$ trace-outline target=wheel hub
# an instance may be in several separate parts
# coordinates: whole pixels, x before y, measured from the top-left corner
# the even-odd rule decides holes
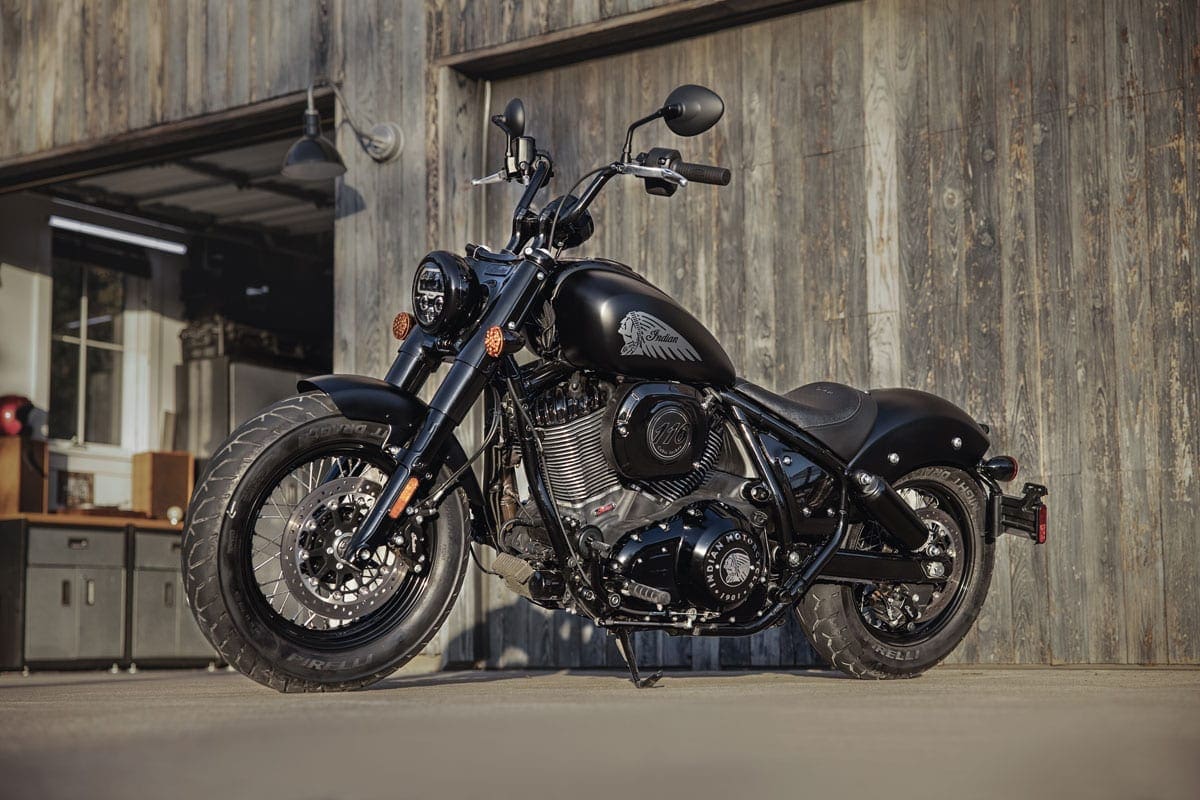
[[[938,617],[951,605],[962,582],[965,563],[961,533],[953,518],[940,508],[931,505],[916,509],[916,513],[925,523],[930,532],[929,538],[920,552],[926,556],[946,562],[945,577],[932,584],[916,584],[894,583],[879,584],[864,592],[860,608],[865,621],[877,630],[896,635],[910,634]]]
[[[347,557],[346,550],[350,540],[382,491],[381,484],[362,477],[346,477],[322,483],[306,496],[296,507],[286,524],[281,541],[282,575],[291,594],[308,611],[331,620],[351,620],[371,611],[392,596],[408,573],[406,562],[384,544],[376,548],[365,563],[354,564]]]

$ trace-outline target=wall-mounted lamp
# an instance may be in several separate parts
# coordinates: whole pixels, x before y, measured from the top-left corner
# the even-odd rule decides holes
[[[321,135],[320,117],[314,105],[313,90],[317,85],[329,85],[345,113],[347,121],[364,151],[377,162],[382,163],[392,160],[399,154],[403,144],[403,133],[397,124],[389,122],[375,124],[368,132],[356,123],[347,104],[336,85],[332,81],[320,80],[309,86],[308,93],[308,104],[303,117],[304,135],[290,148],[285,157],[281,171],[284,177],[306,181],[326,180],[346,173],[346,168],[342,158],[333,143]]]

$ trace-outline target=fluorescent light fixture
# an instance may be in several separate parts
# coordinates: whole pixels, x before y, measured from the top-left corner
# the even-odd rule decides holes
[[[132,233],[121,230],[54,215],[50,215],[49,222],[51,227],[99,237],[141,246],[183,256],[188,252],[187,246],[181,243]]]

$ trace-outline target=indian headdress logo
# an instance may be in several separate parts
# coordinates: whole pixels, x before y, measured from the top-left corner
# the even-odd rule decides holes
[[[700,357],[696,350],[674,329],[653,315],[639,311],[633,311],[626,314],[619,324],[618,331],[625,340],[620,355],[625,356],[633,355],[685,361],[701,361]]]

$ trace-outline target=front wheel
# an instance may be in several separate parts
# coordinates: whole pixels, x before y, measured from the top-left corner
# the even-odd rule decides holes
[[[934,584],[883,583],[859,585],[815,584],[796,606],[799,621],[815,650],[832,666],[852,676],[867,679],[912,678],[943,660],[964,638],[980,612],[988,592],[994,561],[994,542],[987,537],[984,525],[985,496],[977,482],[961,470],[944,467],[929,467],[913,471],[896,482],[896,488],[930,528],[929,552],[949,557],[951,567],[944,581]],[[880,553],[893,551],[874,523],[867,523],[852,531],[848,547]]]
[[[365,566],[347,559],[344,548],[378,497],[394,466],[382,449],[388,426],[344,418],[326,395],[306,394],[276,403],[236,430],[211,460],[190,505],[183,540],[184,585],[191,608],[203,632],[226,661],[248,677],[282,692],[358,689],[389,675],[418,653],[439,629],[461,588],[467,558],[467,510],[461,491],[450,492],[435,520],[397,525]]]

